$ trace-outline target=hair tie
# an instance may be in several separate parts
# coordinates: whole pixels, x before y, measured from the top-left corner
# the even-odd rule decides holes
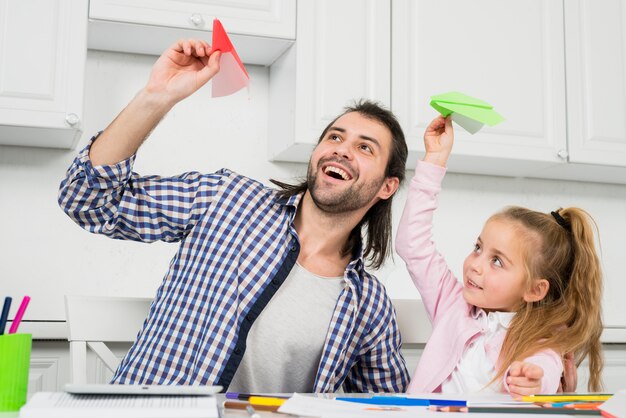
[[[566,231],[571,232],[571,224],[565,219],[556,211],[552,211],[551,214],[559,225],[565,229]]]

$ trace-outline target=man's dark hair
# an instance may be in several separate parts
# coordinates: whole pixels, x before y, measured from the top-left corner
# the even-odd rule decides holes
[[[392,196],[385,200],[382,199],[372,206],[361,221],[353,230],[342,252],[344,256],[353,252],[361,239],[362,227],[367,224],[366,243],[363,255],[365,259],[369,261],[369,266],[375,269],[380,268],[387,257],[391,252],[392,230]],[[348,113],[357,112],[365,117],[376,121],[387,127],[391,133],[392,145],[385,172],[385,177],[397,177],[401,185],[405,178],[406,164],[408,150],[404,134],[401,127],[394,114],[376,102],[362,99],[345,108],[343,113],[339,115],[327,125],[318,140],[318,144],[324,138],[331,126],[342,116]],[[307,179],[305,178],[301,183],[294,185],[271,179],[270,181],[281,188],[279,195],[286,198],[307,191]]]

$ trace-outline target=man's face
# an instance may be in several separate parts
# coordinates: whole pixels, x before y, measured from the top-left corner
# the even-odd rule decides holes
[[[367,118],[357,112],[350,112],[338,118],[328,130],[312,154],[308,169],[307,179],[308,189],[315,204],[324,211],[334,213],[342,213],[370,207],[380,199],[386,199],[395,193],[398,183],[398,178],[385,178],[385,172],[392,144],[391,132],[385,125],[373,119]]]

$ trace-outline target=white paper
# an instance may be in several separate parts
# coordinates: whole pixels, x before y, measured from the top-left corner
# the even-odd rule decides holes
[[[164,418],[217,418],[218,414],[216,399],[212,396],[126,396],[104,395],[74,395],[64,392],[37,392],[20,411],[19,418]]]
[[[249,79],[240,67],[232,53],[224,53],[220,59],[220,70],[212,79],[212,97],[220,97],[232,94],[240,90],[248,85]]]
[[[452,120],[464,129],[471,134],[474,134],[480,130],[484,125],[483,123],[474,120],[455,112],[453,112],[451,116]]]
[[[385,418],[409,418],[430,417],[445,418],[459,415],[455,413],[450,414],[441,412],[431,411],[426,406],[408,406],[392,407],[378,406],[370,404],[347,402],[295,394],[279,408],[279,412],[309,417],[332,418],[370,418],[374,417]],[[522,406],[528,405],[528,403],[514,401],[509,394],[472,394],[468,395],[432,394],[422,395],[399,395],[408,398],[433,399],[466,400],[469,405],[480,406],[512,406],[511,404]],[[472,413],[470,418],[493,418],[507,414],[479,413]],[[536,418],[542,415],[535,414],[509,414],[517,418]],[[553,418],[567,417],[567,415],[548,415]],[[366,394],[368,398],[377,394]],[[394,396],[380,394],[377,396]]]
[[[626,417],[626,390],[620,390],[619,392],[615,393],[613,397],[603,403],[599,409],[617,417]]]
[[[441,418],[441,413],[430,411],[425,406],[397,407],[391,407],[352,402],[340,401],[332,399],[323,399],[316,397],[295,394],[279,408],[279,412],[286,413],[308,417],[337,418],[379,417],[380,418],[414,418],[424,416],[433,416]]]

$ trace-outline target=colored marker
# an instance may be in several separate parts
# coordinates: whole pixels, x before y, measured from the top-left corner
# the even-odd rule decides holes
[[[226,399],[239,400],[249,400],[250,397],[267,397],[285,399],[289,399],[289,396],[270,395],[258,394],[241,393],[235,392],[227,392],[225,395]]]
[[[473,407],[462,407],[460,412],[481,413],[513,414],[546,414],[581,415],[601,416],[602,415],[600,410],[590,410],[582,409],[580,410],[568,408],[544,408],[538,407],[536,408],[530,407]]]
[[[225,401],[222,406],[226,409],[234,409],[247,410],[247,408],[250,404],[246,402],[229,401]],[[279,406],[274,406],[254,405],[255,410],[260,411],[268,411],[275,412],[279,410]]]
[[[7,321],[12,299],[11,297],[7,296],[4,302],[2,311],[0,315],[0,335],[3,335],[5,330],[6,323]]]
[[[21,303],[19,307],[16,315],[13,321],[8,334],[12,334],[16,333],[21,321],[30,300],[30,296],[24,296]]]
[[[528,402],[563,402],[586,401],[605,401],[609,399],[614,395],[610,394],[592,393],[584,394],[576,394],[574,393],[570,394],[562,393],[564,394],[542,395],[537,395],[523,396],[521,401]]]
[[[550,403],[542,404],[542,406],[546,408],[557,407],[571,408],[578,409],[596,409],[604,403],[604,401],[597,401],[593,402],[585,401],[578,401],[574,402],[571,401],[567,402]]]
[[[256,396],[252,396],[247,400],[250,404],[255,406],[259,405],[266,406],[281,406],[287,400],[284,398],[268,397]]]
[[[337,397],[336,400],[358,403],[389,406],[428,406],[432,405],[445,406],[466,406],[466,400],[435,399],[411,398],[396,396],[374,396],[369,398],[359,398]]]
[[[430,407],[429,405],[429,410],[433,411],[444,412],[467,412],[467,407],[459,406],[443,406],[431,405]]]

